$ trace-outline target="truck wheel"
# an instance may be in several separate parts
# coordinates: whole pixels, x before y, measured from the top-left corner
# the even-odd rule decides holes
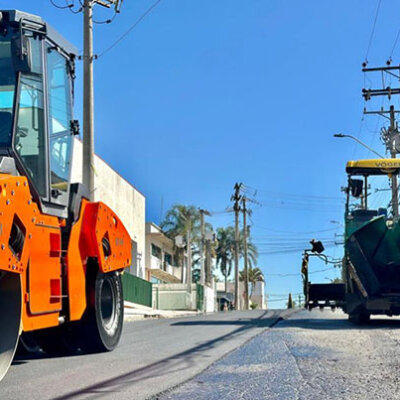
[[[115,272],[104,274],[99,270],[94,280],[89,278],[88,297],[88,307],[85,313],[81,326],[83,335],[80,334],[81,350],[85,352],[101,352],[113,350],[118,344],[122,333],[124,314],[124,307],[121,276]]]
[[[21,289],[21,279],[19,275],[14,273],[7,273],[0,271],[0,355],[0,382],[8,370],[8,369],[12,361],[17,347],[20,330],[21,320],[22,298]]]
[[[360,325],[367,324],[370,320],[370,315],[368,312],[362,311],[358,311],[360,312],[357,312],[349,314],[349,319],[352,323]]]
[[[31,332],[22,332],[20,336],[18,345],[16,353],[18,355],[26,355],[36,353],[40,351],[40,348],[34,336]]]
[[[44,351],[47,355],[52,356],[63,356],[75,354],[78,350],[78,346],[75,340],[74,333],[69,325],[60,325],[62,326],[35,331],[31,333],[31,343],[36,343],[38,347]]]

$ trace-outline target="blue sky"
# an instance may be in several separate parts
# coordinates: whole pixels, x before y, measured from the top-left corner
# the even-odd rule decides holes
[[[150,15],[118,45],[95,62],[95,118],[96,152],[147,196],[147,220],[159,223],[162,203],[164,212],[174,203],[192,204],[214,211],[220,211],[229,206],[233,185],[237,181],[257,190],[255,197],[263,206],[255,206],[251,220],[253,239],[264,253],[277,249],[292,248],[315,237],[330,241],[342,232],[343,203],[340,188],[345,182],[344,166],[347,159],[372,157],[363,148],[345,139],[333,139],[332,134],[339,131],[354,134],[380,151],[379,130],[384,121],[374,117],[361,118],[364,105],[361,93],[365,81],[360,66],[365,58],[378,1],[366,0],[307,1],[269,0],[162,0]],[[259,264],[265,275],[272,306],[282,306],[288,292],[299,293],[302,289],[300,276],[275,276],[300,272],[301,251],[286,254],[261,254]],[[82,16],[54,8],[49,1],[0,1],[2,8],[17,8],[40,15],[80,49],[82,45]],[[393,0],[385,0],[381,5],[368,57],[370,67],[384,64],[390,55],[399,27],[400,4]],[[99,54],[116,40],[153,2],[149,0],[125,0],[121,12],[111,25],[95,25],[95,51]],[[82,67],[78,61],[75,112],[81,118]],[[209,220],[217,227],[233,223],[233,214],[217,214]],[[337,271],[329,270],[313,275],[315,282],[338,276]],[[339,258],[343,250],[338,246],[326,250],[329,255]],[[96,18],[100,20],[110,16],[110,12],[97,7]],[[400,43],[392,54],[394,63],[399,63]],[[328,267],[316,261],[310,266],[318,270]],[[53,0],[63,6],[65,0]]]

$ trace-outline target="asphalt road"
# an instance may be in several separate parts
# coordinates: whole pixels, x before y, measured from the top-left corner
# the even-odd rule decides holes
[[[276,322],[279,315],[278,311],[250,311],[213,314],[187,318],[138,321],[125,323],[123,335],[119,347],[111,353],[66,357],[50,358],[40,355],[30,359],[15,359],[5,379],[0,384],[0,400],[38,399],[42,400],[49,399],[65,400],[70,399],[146,399],[191,379],[217,360],[238,347]]]
[[[159,400],[231,400],[256,400],[260,399],[273,400],[313,400],[317,399],[340,400],[396,400],[400,399],[400,320],[375,317],[368,326],[359,327],[352,324],[342,312],[321,311],[317,310],[311,313],[304,311],[294,314],[287,320],[281,321],[272,329],[265,331],[246,344],[217,362],[193,379],[175,389],[160,396]]]

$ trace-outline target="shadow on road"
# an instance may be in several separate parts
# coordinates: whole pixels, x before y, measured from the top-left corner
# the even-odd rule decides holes
[[[345,316],[342,318],[299,318],[293,317],[288,320],[283,321],[282,324],[278,324],[277,328],[297,328],[315,330],[365,330],[400,329],[400,319],[380,319],[378,317],[371,319],[368,323],[360,325],[350,322]]]
[[[268,319],[262,319],[258,318],[254,319],[250,318],[241,318],[237,320],[209,320],[201,321],[203,320],[189,321],[185,321],[177,322],[170,325],[175,326],[221,326],[225,325],[227,326],[232,325],[236,325],[244,327],[270,327],[272,322]]]
[[[251,328],[258,327],[267,327],[275,325],[280,319],[277,315],[265,318],[267,311],[255,319],[244,318],[237,321],[233,320],[226,322],[227,325],[239,325],[239,327],[228,333],[211,340],[143,367],[134,369],[126,373],[109,379],[54,398],[54,400],[67,400],[82,396],[88,397],[92,395],[99,399],[102,395],[109,396],[113,392],[119,392],[125,387],[134,385],[137,382],[142,382],[147,379],[167,376],[170,374],[185,370],[195,365],[196,361],[195,357],[210,357],[203,353],[215,347],[220,343],[239,335]],[[213,320],[215,321],[199,321],[198,325],[226,325],[224,321]],[[171,325],[197,325],[196,321],[172,323]],[[15,360],[16,363],[20,363],[24,360]],[[43,355],[39,355],[38,358],[43,358]]]

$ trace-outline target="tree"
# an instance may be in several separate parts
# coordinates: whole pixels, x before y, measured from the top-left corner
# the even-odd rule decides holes
[[[264,276],[261,270],[257,267],[253,268],[254,267],[249,267],[248,271],[249,273],[249,277],[248,281],[251,285],[251,289],[250,296],[251,297],[253,293],[257,282],[260,282],[258,281],[264,282]],[[242,270],[239,275],[239,280],[241,281],[245,281],[245,272],[246,271]]]
[[[287,305],[287,308],[290,309],[294,308],[294,306],[291,293],[289,293]]]
[[[251,237],[247,237],[247,243],[248,263],[248,267],[251,268],[257,264],[258,256],[258,250],[256,246],[251,242]],[[244,247],[245,237],[243,233],[240,235],[240,239],[239,246],[240,256],[244,257]]]
[[[192,205],[187,206],[179,204],[175,204],[168,210],[162,223],[161,224],[161,228],[168,237],[175,241],[175,239],[179,234],[185,238],[188,232],[190,225],[190,230],[192,246],[192,268],[200,265],[200,250],[199,252],[201,238],[200,219],[200,214],[199,210],[196,206]],[[175,255],[178,265],[183,267],[185,250],[176,246],[175,247]],[[205,223],[205,232],[213,230],[211,223]]]
[[[194,205],[187,206],[179,204],[174,204],[167,212],[164,219],[161,224],[161,227],[166,235],[171,239],[175,241],[175,238],[179,235],[185,237],[187,234],[190,225],[190,231],[193,242],[199,237],[200,231],[200,215],[198,210]],[[177,264],[183,268],[185,251],[183,247],[179,247],[175,246],[175,257],[177,261]]]
[[[216,257],[216,263],[225,279],[225,292],[227,292],[227,288],[228,278],[232,271],[232,265],[234,253],[235,241],[235,232],[233,227],[221,228],[223,227],[217,229],[217,244],[215,249]]]

